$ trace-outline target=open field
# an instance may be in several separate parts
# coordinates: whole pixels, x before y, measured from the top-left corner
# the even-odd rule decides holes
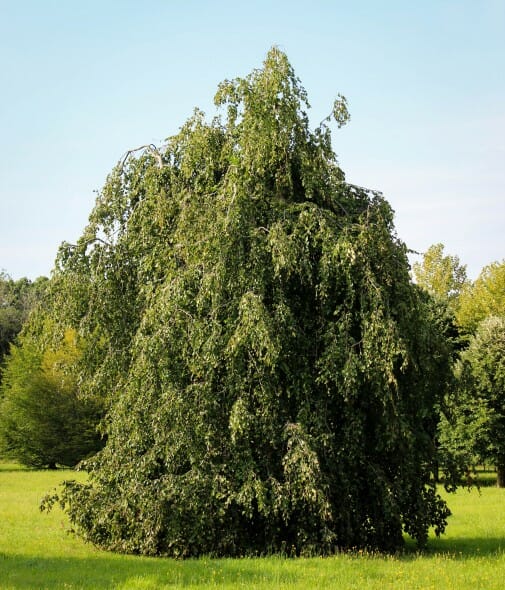
[[[342,555],[329,558],[297,559],[268,558],[260,559],[205,559],[181,561],[117,555],[98,551],[66,532],[67,524],[64,515],[57,509],[48,515],[38,512],[39,499],[65,478],[84,476],[70,472],[26,471],[5,463],[0,465],[0,589],[146,589],[181,588],[202,590],[206,588],[304,589],[316,588],[361,589],[458,589],[503,589],[505,575],[505,491],[488,486],[469,492],[463,489],[448,498],[453,515],[449,520],[448,534],[440,539],[433,539],[425,553],[419,554],[412,550],[401,556]]]

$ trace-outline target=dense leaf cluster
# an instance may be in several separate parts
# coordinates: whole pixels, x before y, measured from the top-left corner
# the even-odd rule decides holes
[[[61,324],[72,325],[97,345],[88,351],[88,387],[107,396],[110,408],[104,426],[108,436],[107,446],[85,466],[90,472],[90,484],[67,483],[62,497],[72,521],[85,538],[102,547],[120,551],[181,556],[203,554],[238,555],[277,551],[297,554],[363,547],[393,550],[401,546],[404,530],[424,545],[430,527],[443,532],[448,511],[430,479],[435,460],[434,440],[444,383],[449,377],[449,354],[444,337],[432,319],[426,298],[410,281],[405,247],[394,235],[392,210],[382,196],[347,184],[333,154],[326,122],[312,132],[309,127],[306,95],[284,54],[273,48],[261,68],[244,79],[223,82],[215,98],[225,115],[208,123],[198,110],[161,151],[127,159],[112,172],[78,244],[61,248],[53,298]],[[339,124],[349,118],[343,98],[334,108]]]

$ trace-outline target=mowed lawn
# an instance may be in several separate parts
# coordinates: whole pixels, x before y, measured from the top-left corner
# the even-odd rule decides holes
[[[202,559],[181,561],[118,555],[99,551],[67,533],[68,524],[64,514],[58,508],[49,514],[40,513],[38,508],[41,497],[65,478],[84,478],[82,473],[20,470],[17,465],[0,464],[0,589],[107,589],[218,588],[307,589],[313,588],[430,589],[501,589],[505,588],[505,490],[487,487],[469,492],[463,489],[447,497],[452,511],[447,534],[440,539],[431,540],[427,551],[421,554],[409,549],[403,556],[341,555],[329,558],[285,559],[277,557],[250,559]]]

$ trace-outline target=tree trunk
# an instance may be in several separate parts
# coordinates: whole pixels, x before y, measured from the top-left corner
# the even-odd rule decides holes
[[[437,459],[434,463],[433,468],[433,476],[435,483],[440,483],[440,474],[439,463]]]
[[[505,488],[505,459],[503,459],[498,462],[497,467],[497,487],[501,488]]]

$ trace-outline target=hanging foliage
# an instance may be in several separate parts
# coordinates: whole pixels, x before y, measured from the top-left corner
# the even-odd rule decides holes
[[[311,132],[307,115],[308,100],[285,55],[274,47],[261,67],[245,78],[222,82],[215,97],[224,114],[208,123],[199,110],[164,147],[126,158],[110,175],[79,244],[62,246],[56,276],[55,304],[63,324],[75,325],[88,339],[95,335],[99,344],[90,356],[89,387],[106,395],[110,407],[105,424],[107,446],[84,466],[91,474],[89,484],[66,483],[61,499],[80,535],[102,548],[151,555],[240,555],[282,551],[291,554],[328,553],[339,549],[364,547],[394,550],[402,546],[404,530],[424,545],[430,526],[443,533],[448,510],[430,478],[435,462],[434,438],[449,362],[444,339],[430,319],[426,298],[411,284],[405,246],[395,237],[392,210],[381,195],[347,184],[331,146],[328,119]],[[340,126],[348,119],[345,99],[340,97],[332,111]]]

